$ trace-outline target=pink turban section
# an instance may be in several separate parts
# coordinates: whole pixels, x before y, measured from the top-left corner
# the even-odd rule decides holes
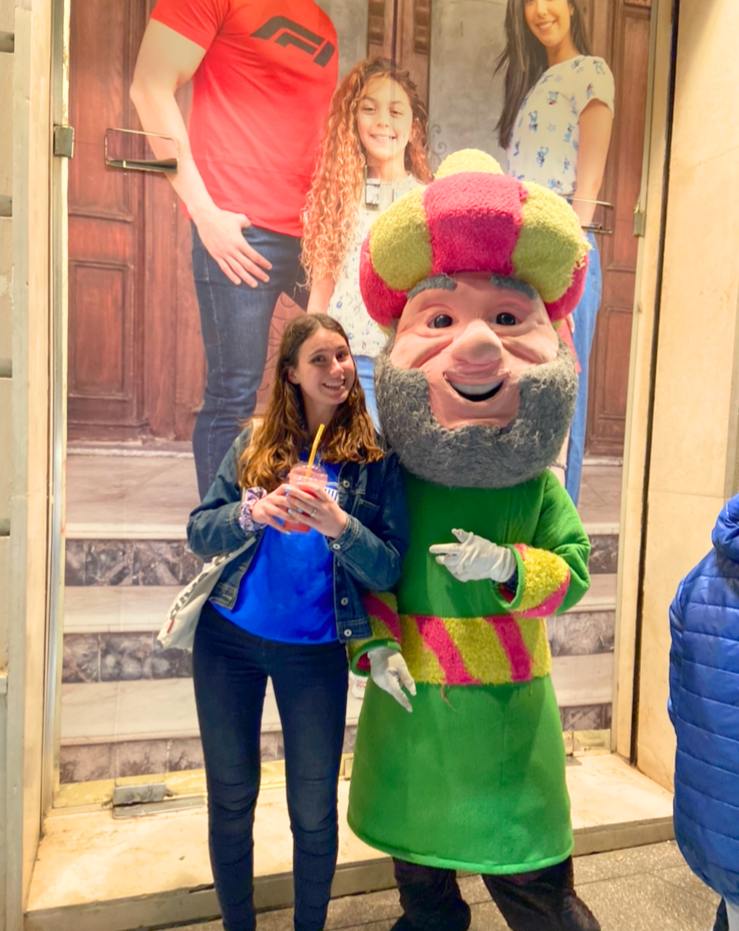
[[[552,322],[563,318],[575,308],[582,294],[586,277],[588,245],[576,214],[565,200],[548,189],[532,182],[523,182],[502,173],[496,161],[482,151],[466,150],[450,155],[440,166],[435,179],[427,186],[408,192],[378,217],[363,244],[360,262],[360,287],[369,315],[385,328],[401,315],[409,291],[423,280],[434,275],[464,272],[482,272],[524,280],[540,294]]]

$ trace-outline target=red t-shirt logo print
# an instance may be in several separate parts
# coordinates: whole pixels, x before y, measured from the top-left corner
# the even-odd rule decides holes
[[[283,16],[275,16],[253,33],[252,37],[274,42],[281,46],[295,46],[313,57],[314,62],[322,68],[331,60],[336,47],[329,41]]]

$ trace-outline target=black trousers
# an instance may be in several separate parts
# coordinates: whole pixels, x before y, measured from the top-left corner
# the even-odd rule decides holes
[[[548,869],[534,872],[501,876],[486,874],[482,878],[490,894],[512,931],[600,931],[600,925],[585,904],[577,896],[574,889],[572,857]],[[404,915],[395,925],[396,931],[467,931],[471,919],[469,906],[461,897],[455,871],[417,865],[394,858],[395,874]]]
[[[725,900],[722,898],[717,910],[713,931],[729,931],[729,925],[726,904]]]

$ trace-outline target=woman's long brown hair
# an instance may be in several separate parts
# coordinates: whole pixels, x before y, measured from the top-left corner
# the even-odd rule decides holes
[[[526,22],[524,8],[524,0],[508,0],[505,19],[506,46],[496,64],[495,75],[506,67],[505,82],[504,107],[497,126],[499,144],[504,151],[509,144],[515,120],[525,97],[549,67],[545,48],[532,34]],[[574,46],[581,55],[590,55],[591,51],[580,0],[568,0],[568,5],[572,7],[571,22],[571,35]]]
[[[297,365],[300,348],[305,341],[321,329],[338,333],[349,344],[344,330],[336,320],[324,314],[306,314],[291,320],[285,327],[280,343],[270,399],[261,422],[252,419],[252,435],[239,463],[239,484],[243,487],[260,486],[270,492],[285,481],[289,470],[299,461],[301,453],[310,446],[311,439],[307,429],[301,389],[288,380],[288,371]],[[320,448],[321,460],[332,463],[353,462],[367,463],[381,460],[385,453],[376,440],[375,430],[366,408],[363,390],[357,377],[345,402],[340,405],[324,433]]]
[[[396,82],[408,95],[413,116],[411,132],[405,152],[405,169],[423,183],[428,183],[432,176],[427,162],[428,114],[408,71],[396,68],[388,59],[377,57],[359,63],[348,73],[334,94],[324,127],[320,153],[302,217],[304,233],[301,260],[310,284],[325,277],[336,278],[346,255],[354,230],[365,177],[366,155],[358,135],[356,120],[358,107],[369,81],[376,77],[387,76]]]

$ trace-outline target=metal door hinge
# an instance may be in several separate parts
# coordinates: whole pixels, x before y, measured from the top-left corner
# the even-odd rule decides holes
[[[74,147],[74,128],[66,125],[54,125],[53,146],[53,154],[57,157],[72,158]]]
[[[646,225],[646,214],[641,206],[640,201],[637,201],[634,209],[633,230],[633,236],[642,237],[645,235]]]

